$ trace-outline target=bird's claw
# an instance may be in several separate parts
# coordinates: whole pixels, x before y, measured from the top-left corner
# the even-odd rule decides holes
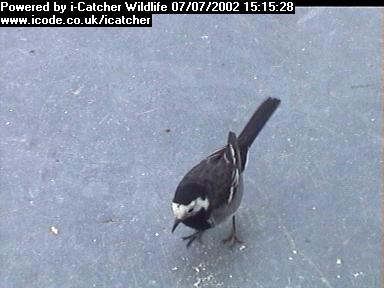
[[[232,248],[237,244],[243,245],[244,243],[244,241],[240,240],[235,233],[231,233],[228,237],[222,240],[222,241],[224,244],[229,243],[229,247]]]
[[[190,240],[187,243],[187,249],[196,239],[199,240],[200,243],[202,243],[201,236],[202,236],[202,232],[201,231],[197,231],[199,232],[196,232],[188,236],[186,236],[182,237],[182,240]]]

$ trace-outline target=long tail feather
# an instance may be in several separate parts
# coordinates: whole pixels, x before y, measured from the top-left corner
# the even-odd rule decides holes
[[[243,147],[250,147],[255,139],[266,123],[280,104],[281,100],[274,98],[269,97],[263,102],[255,112],[238,137],[240,146]]]
[[[279,105],[281,101],[280,99],[274,98],[269,97],[260,105],[246,125],[243,130],[240,134],[238,138],[238,142],[240,147],[242,164],[242,170],[244,170],[246,163],[248,150],[256,138],[267,122]]]

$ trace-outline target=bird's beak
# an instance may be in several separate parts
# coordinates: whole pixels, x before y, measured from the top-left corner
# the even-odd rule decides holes
[[[174,231],[177,227],[181,221],[181,220],[176,218],[174,222],[174,224],[172,228],[172,234]]]

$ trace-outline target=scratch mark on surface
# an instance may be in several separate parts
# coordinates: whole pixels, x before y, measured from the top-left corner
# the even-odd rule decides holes
[[[162,273],[163,267],[159,266],[158,273],[160,277],[159,281],[160,281],[161,285],[162,283],[161,287],[165,287],[168,285],[165,285],[166,281],[166,279],[164,282],[163,271]],[[166,259],[167,259],[167,254],[165,250],[163,242],[160,242],[160,248],[162,255],[163,258]],[[174,269],[173,271],[175,271]]]
[[[92,263],[88,266],[95,272],[93,273],[97,273],[97,266],[100,262],[98,261],[102,258],[102,254],[99,254],[97,257],[92,259],[93,261],[93,263]]]
[[[291,249],[301,256],[301,258],[313,268],[314,268],[319,275],[321,280],[323,284],[324,283],[327,288],[333,288],[329,281],[319,267],[313,261],[310,257],[309,257],[303,252],[296,249],[296,244],[292,235],[286,227],[287,226],[281,225],[283,232],[285,235],[289,243]]]
[[[40,231],[32,233],[25,238],[27,239],[22,240],[19,245],[22,247],[22,246],[26,245],[27,242],[31,242],[32,240],[36,240],[35,238],[36,236],[40,236],[44,234],[44,232],[43,231]]]
[[[199,287],[202,280],[200,279],[202,278],[198,278],[197,281],[192,285],[195,287]]]
[[[338,135],[338,132],[334,129],[331,128],[327,125],[319,125],[319,127],[326,130],[332,135]]]
[[[301,25],[305,23],[315,17],[321,14],[321,13],[325,11],[321,8],[315,8],[317,9],[312,9],[307,13],[302,16],[297,22],[298,25]]]
[[[0,213],[0,218],[10,216],[14,214],[20,213],[23,215],[32,212],[38,213],[45,217],[50,219],[51,217],[38,212],[41,212],[39,211],[38,210],[38,206],[34,204],[32,206],[30,202],[28,205],[21,206],[20,208],[13,209],[13,210],[2,213]],[[41,206],[49,202],[50,202],[54,201],[50,199],[46,199],[46,200],[38,202],[38,205]]]
[[[281,226],[286,237],[289,243],[291,251],[292,250],[297,251],[296,246],[296,244],[292,235],[286,227],[287,226],[282,225]]]
[[[310,258],[305,254],[303,252],[299,251],[299,254],[305,262],[306,262],[316,270],[319,275],[322,282],[329,288],[333,288],[333,287],[330,283],[328,279],[326,278],[324,274],[318,266],[313,262],[311,258]]]
[[[369,273],[372,277],[371,276],[372,282],[372,283],[370,287],[376,287],[376,282],[375,273],[374,273],[371,265],[368,265],[368,269],[370,273]]]
[[[102,232],[101,235],[101,244],[103,249],[106,247],[105,242],[105,236],[106,232]]]
[[[71,91],[72,93],[72,94],[76,95],[80,94],[81,90],[82,90],[83,86],[78,86],[78,88],[75,88],[77,89]]]
[[[292,287],[291,286],[291,279],[288,275],[288,280],[287,278],[288,282],[286,286],[286,288]]]
[[[154,111],[158,110],[158,108],[154,108],[143,112],[137,113],[136,112],[136,116],[139,116],[154,112]]]
[[[46,101],[45,99],[45,101],[41,107],[39,112],[38,119],[41,120],[42,120],[43,115],[45,108],[46,110],[47,104],[49,101],[51,96],[50,95]]]
[[[134,287],[139,287],[137,279],[134,271],[135,271],[134,267],[132,267],[133,269],[132,270],[132,274],[131,272],[132,276],[132,277],[134,281]]]
[[[105,115],[98,123],[98,125],[100,125],[108,118],[110,114],[109,113]]]
[[[326,183],[326,181],[327,183],[326,178],[322,170],[319,165],[318,165],[316,161],[313,161],[313,164],[321,179],[322,183]],[[313,176],[311,173],[311,177],[313,178]],[[314,179],[313,179],[315,184],[316,184]]]
[[[352,90],[353,89],[366,88],[368,88],[374,86],[374,84],[354,84],[356,85],[351,85]]]

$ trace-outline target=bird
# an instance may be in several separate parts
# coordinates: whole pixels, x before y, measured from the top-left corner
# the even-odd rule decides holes
[[[172,229],[172,234],[180,223],[194,229],[195,233],[181,238],[187,241],[187,248],[198,238],[201,242],[201,237],[205,231],[214,227],[231,218],[232,218],[232,230],[228,237],[222,241],[225,243],[229,242],[231,247],[238,243],[243,243],[238,237],[236,233],[236,225],[235,214],[239,207],[243,196],[243,173],[247,163],[248,150],[261,130],[280,104],[281,100],[276,98],[269,97],[263,101],[251,117],[238,137],[230,130],[228,134],[227,144],[222,148],[214,152],[204,159],[190,170],[181,180],[176,189],[172,203],[172,209],[175,220]]]

